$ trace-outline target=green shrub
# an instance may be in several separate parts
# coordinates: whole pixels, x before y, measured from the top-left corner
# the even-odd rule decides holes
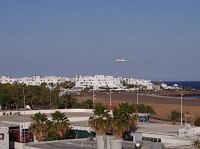
[[[89,99],[87,100],[82,102],[82,108],[87,109],[92,109],[93,107],[93,101]]]
[[[197,126],[200,126],[200,117],[196,119],[194,123],[196,127]]]
[[[146,113],[155,114],[157,113],[154,111],[154,110],[151,106],[146,106]]]
[[[173,122],[174,125],[175,123],[175,122],[179,121],[181,117],[181,113],[178,111],[174,110],[172,111],[171,111],[169,115],[168,114],[168,118]]]
[[[156,114],[155,110],[150,106],[147,105],[146,107],[144,104],[139,104],[137,107],[139,113],[145,113]]]
[[[47,131],[47,139],[48,141],[57,140],[57,134],[55,129],[51,128]]]

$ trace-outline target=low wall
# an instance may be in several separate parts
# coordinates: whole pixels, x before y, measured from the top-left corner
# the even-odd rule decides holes
[[[79,126],[73,126],[72,124],[71,128],[73,129],[80,130],[85,130],[89,132],[93,130],[89,127]]]
[[[47,114],[50,114],[56,111],[59,111],[63,113],[75,113],[73,112],[77,113],[75,112],[86,113],[93,113],[93,109],[51,109],[49,110],[33,110],[21,111],[17,110],[13,111],[4,111],[0,112],[0,116],[2,116],[5,112],[5,115],[12,115],[18,113],[22,115],[29,115],[34,114],[39,112]]]
[[[84,121],[88,121],[89,119],[89,117],[68,117],[68,120],[71,122]]]
[[[9,129],[6,127],[0,127],[0,148],[5,149],[9,149],[9,137],[8,133]]]
[[[167,146],[178,146],[187,145],[191,145],[191,140],[188,140],[184,138],[181,138],[177,136],[171,136],[163,134],[159,134],[147,133],[142,133],[143,138],[144,137],[159,138],[162,140],[160,141],[164,144],[167,144]]]
[[[10,142],[10,148],[18,149],[22,149],[26,146],[25,145],[24,143],[14,142]]]
[[[179,136],[186,137],[190,137],[195,136],[200,134],[200,127],[189,127],[187,128],[180,128],[179,131]]]

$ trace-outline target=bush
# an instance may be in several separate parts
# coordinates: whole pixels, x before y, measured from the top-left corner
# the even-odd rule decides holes
[[[139,104],[137,107],[139,113],[145,113],[156,114],[155,110],[150,106],[147,105],[146,107],[144,104]]]
[[[80,108],[81,110],[82,106],[82,103],[78,102],[74,102],[71,108]]]
[[[146,106],[146,113],[155,114],[157,113],[154,111],[154,110],[151,106]]]
[[[57,104],[57,108],[60,109],[65,109],[66,106],[64,102],[58,102]]]
[[[82,102],[82,108],[87,109],[93,109],[93,101],[89,99],[87,100]]]
[[[194,123],[196,127],[197,126],[200,126],[200,117],[196,119]]]
[[[180,120],[181,116],[181,113],[179,111],[173,110],[173,112],[172,110],[168,116],[169,118],[173,123],[174,125],[175,123],[175,122]]]
[[[47,131],[47,139],[48,141],[57,140],[57,134],[55,129],[51,128]]]

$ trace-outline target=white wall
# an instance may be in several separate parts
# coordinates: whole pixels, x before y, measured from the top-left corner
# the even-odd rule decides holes
[[[177,136],[171,136],[163,134],[159,134],[147,133],[142,133],[143,138],[144,137],[159,138],[160,138],[162,143],[169,146],[180,146],[187,145],[191,145],[191,140],[187,140],[186,138],[182,138]]]
[[[96,75],[94,76],[79,76],[75,77],[75,80],[74,78],[76,85],[76,87],[95,87],[93,88],[97,89],[101,87],[118,88],[122,87],[122,85],[119,78],[115,78],[112,76]]]
[[[8,127],[0,127],[0,147],[2,149],[9,149],[9,138],[8,131]],[[1,139],[2,136],[4,138]]]
[[[189,136],[190,137],[198,135],[200,135],[200,127],[190,127],[186,128],[180,128],[179,131],[179,136],[188,137]]]
[[[8,83],[13,84],[15,82],[19,83],[23,83],[27,85],[41,85],[41,83],[45,83],[44,82],[48,84],[51,83],[55,84],[60,83],[67,81],[70,81],[71,79],[67,77],[55,76],[47,76],[43,77],[39,76],[26,77],[18,78],[12,78],[8,76],[0,76],[0,82],[4,84],[4,83]]]
[[[13,115],[15,113],[18,112],[22,115],[25,114],[27,115],[34,114],[41,112],[42,113],[50,114],[56,111],[64,112],[69,113],[73,113],[77,112],[84,113],[93,113],[93,109],[55,109],[51,110],[35,110],[21,111],[17,111],[17,110],[15,111],[6,111],[0,112],[0,116],[2,116],[4,112],[9,115],[10,113],[11,112],[12,112]]]

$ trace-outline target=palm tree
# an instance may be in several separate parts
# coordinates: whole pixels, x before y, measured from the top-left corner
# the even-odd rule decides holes
[[[116,137],[118,138],[122,138],[123,133],[127,130],[128,130],[129,126],[129,122],[128,124],[129,120],[128,122],[129,116],[123,113],[125,112],[121,109],[119,108],[117,108],[113,110],[113,120],[112,125],[113,131]]]
[[[94,115],[89,118],[89,125],[96,131],[97,135],[104,135],[107,129],[108,129],[108,125],[109,123],[108,119],[110,116],[106,110],[105,106],[104,106],[101,104],[96,104],[94,111]]]
[[[137,115],[135,114],[131,114],[129,118],[128,125],[129,123],[129,130],[132,132],[134,129],[136,125],[137,127]]]
[[[36,113],[33,117],[31,117],[33,121],[33,124],[32,122],[29,128],[34,135],[35,135],[37,140],[40,141],[44,141],[46,138],[46,133],[48,128],[47,119],[47,115],[43,114],[39,112],[40,113]]]
[[[113,132],[118,138],[122,138],[123,133],[128,130],[130,130],[136,125],[137,121],[137,117],[134,113],[134,106],[127,103],[121,103],[118,108],[115,108],[112,115],[109,114],[109,110],[108,112],[105,107],[101,104],[97,104],[95,107],[94,114],[89,120],[89,125],[96,131],[97,135],[105,135],[105,133],[108,133]]]
[[[2,94],[4,95],[0,94],[0,104],[5,110],[9,108],[10,108],[10,103],[11,105],[12,100],[10,95]]]
[[[68,131],[69,127],[69,121],[67,117],[66,118],[65,114],[58,111],[55,112],[51,114],[53,123],[53,127],[54,127],[57,133],[57,134],[60,138],[64,138],[66,135]]]
[[[133,113],[135,112],[134,110],[134,106],[132,105],[127,104],[129,103],[122,103],[118,105],[120,106],[119,107],[114,109],[113,112],[113,121],[112,123],[113,131],[117,138],[122,138],[124,132],[127,131],[131,130],[136,124],[137,122],[137,116]]]

